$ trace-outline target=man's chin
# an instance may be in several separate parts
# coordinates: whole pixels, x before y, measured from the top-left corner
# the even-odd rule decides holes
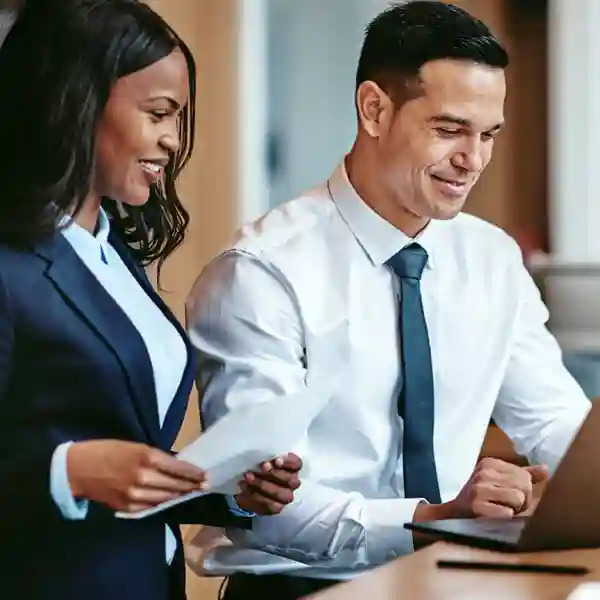
[[[454,203],[451,207],[446,203],[435,206],[432,212],[431,218],[438,220],[450,220],[456,217],[462,210],[464,206],[464,201],[459,203]]]

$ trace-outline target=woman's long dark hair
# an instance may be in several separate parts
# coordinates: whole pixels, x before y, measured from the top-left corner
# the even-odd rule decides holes
[[[180,119],[180,147],[166,168],[163,186],[152,186],[148,202],[142,206],[118,205],[109,199],[103,199],[103,205],[112,217],[112,225],[131,248],[140,263],[145,265],[158,260],[159,266],[182,242],[189,218],[176,192],[175,181],[191,155],[194,139],[195,65],[191,52],[171,27],[147,5],[136,0],[26,0],[26,5],[0,49],[0,241],[19,246],[28,246],[54,234],[64,212],[79,212],[90,191],[94,158],[96,130],[114,84],[119,78],[142,69],[169,55],[176,48],[180,48],[187,60],[190,83],[190,100]]]

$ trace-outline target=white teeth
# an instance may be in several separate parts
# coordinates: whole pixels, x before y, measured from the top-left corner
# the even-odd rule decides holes
[[[141,161],[142,165],[146,168],[152,172],[156,174],[160,173],[161,169],[162,168],[158,165],[151,163],[143,161]]]

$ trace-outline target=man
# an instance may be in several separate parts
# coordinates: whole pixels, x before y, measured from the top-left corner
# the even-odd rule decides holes
[[[250,533],[235,534],[233,547],[220,550],[206,566],[216,572],[233,573],[225,596],[230,600],[258,597],[270,590],[279,598],[297,598],[408,552],[421,542],[404,529],[405,522],[456,517],[511,517],[533,510],[532,485],[551,473],[588,411],[589,402],[562,364],[559,348],[545,327],[548,315],[514,241],[496,227],[461,212],[467,196],[491,158],[495,140],[504,123],[506,52],[485,25],[455,6],[423,1],[394,5],[370,23],[362,49],[357,76],[358,135],[350,153],[326,183],[242,229],[231,249],[219,256],[198,279],[188,305],[189,330],[200,355],[198,382],[204,391],[202,408],[205,425],[250,402],[277,402],[279,397],[302,389],[310,372],[343,362],[346,368],[337,391],[312,423],[299,450],[304,459],[303,484],[293,503],[274,518],[257,518]],[[491,416],[505,430],[533,466],[522,468],[493,459],[476,463]],[[335,331],[336,347],[324,347]]]

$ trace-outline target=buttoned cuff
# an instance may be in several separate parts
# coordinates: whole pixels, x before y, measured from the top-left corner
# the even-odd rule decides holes
[[[67,442],[58,446],[54,452],[52,457],[50,471],[50,492],[53,500],[58,507],[65,519],[72,520],[82,520],[86,518],[89,504],[88,500],[78,500],[74,498],[71,489],[68,478],[67,463],[67,453],[73,442]]]
[[[412,532],[404,528],[404,524],[413,521],[415,512],[418,505],[427,501],[423,499],[369,499],[367,503],[368,522],[366,527],[367,533],[367,546],[372,563],[380,564],[410,553],[414,552],[414,545]]]

